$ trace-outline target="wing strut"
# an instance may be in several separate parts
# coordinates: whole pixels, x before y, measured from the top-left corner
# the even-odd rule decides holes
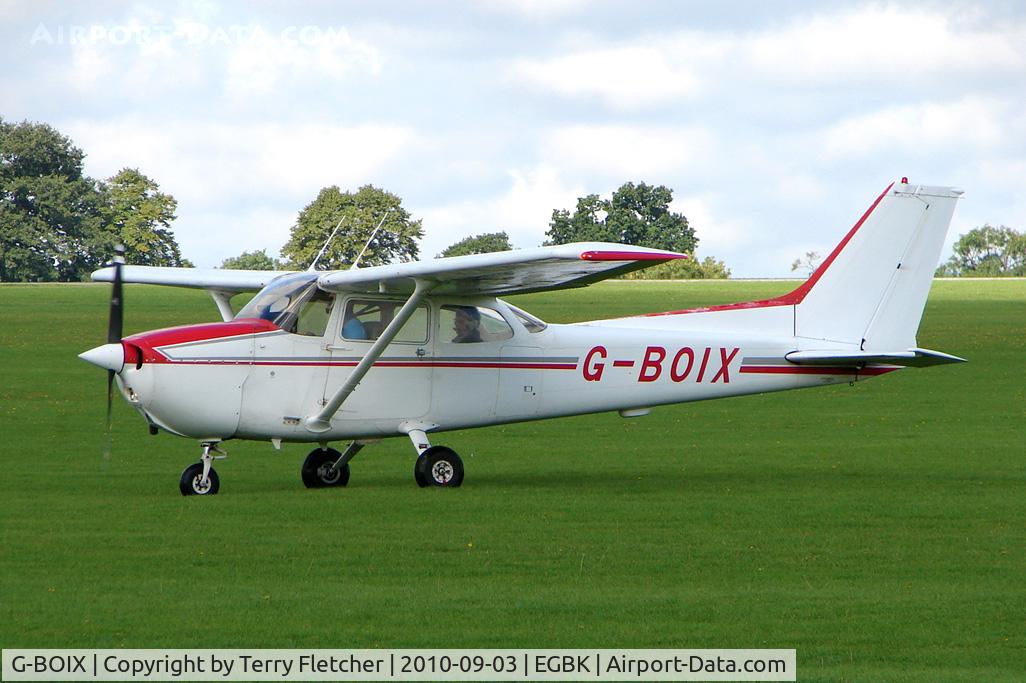
[[[231,307],[230,300],[235,293],[228,291],[212,289],[206,289],[216,304],[224,322],[230,322],[234,317],[234,312]]]
[[[423,299],[437,283],[417,279],[415,289],[406,302],[363,357],[346,381],[318,414],[307,417],[304,421],[306,429],[315,433],[322,433],[330,430],[330,420],[357,386],[373,364],[383,353],[388,344],[392,341]]]

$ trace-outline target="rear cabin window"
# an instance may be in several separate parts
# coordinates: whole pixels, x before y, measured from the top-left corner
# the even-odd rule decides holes
[[[547,324],[534,316],[514,306],[507,304],[507,305],[516,318],[525,328],[530,333],[537,333],[546,329]]]
[[[456,343],[476,343],[500,341],[513,337],[513,330],[497,311],[489,308],[474,306],[447,305],[442,307],[440,313],[440,339]]]
[[[384,330],[406,302],[395,300],[368,300],[352,299],[346,302],[341,333],[344,339],[372,341],[378,339]],[[407,343],[425,343],[428,338],[428,324],[429,318],[428,307],[426,305],[417,307],[410,318],[402,327],[392,342]]]

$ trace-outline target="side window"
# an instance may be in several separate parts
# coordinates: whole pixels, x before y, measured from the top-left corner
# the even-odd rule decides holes
[[[303,303],[298,314],[295,333],[299,335],[320,337],[324,335],[335,299],[335,295],[318,289],[311,298]]]
[[[377,339],[405,303],[400,301],[364,300],[353,299],[347,302],[344,313],[341,336],[350,340],[364,340],[371,341]],[[392,342],[425,343],[428,338],[428,306],[419,306]]]
[[[509,339],[513,336],[513,330],[497,311],[485,307],[448,305],[441,307],[439,335],[442,340],[458,343],[474,343],[498,341]]]

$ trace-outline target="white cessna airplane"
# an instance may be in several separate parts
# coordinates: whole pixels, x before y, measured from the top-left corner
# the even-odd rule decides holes
[[[454,450],[430,443],[429,436],[450,430],[606,411],[629,417],[647,414],[651,406],[848,382],[901,369],[962,361],[953,356],[917,347],[916,334],[959,190],[913,185],[905,179],[886,188],[809,279],[791,293],[773,299],[563,325],[547,324],[496,296],[578,287],[684,255],[609,243],[582,243],[326,272],[282,272],[113,266],[93,273],[93,280],[114,282],[108,343],[81,354],[81,358],[108,370],[123,395],[151,426],[201,442],[202,459],[183,472],[179,488],[184,495],[217,493],[220,481],[210,463],[224,454],[218,444],[230,438],[315,443],[301,470],[307,487],[346,486],[351,460],[366,443],[385,437],[408,436],[416,452],[415,479],[420,486],[460,486],[465,470]],[[201,288],[210,291],[225,321],[151,331],[121,338],[121,281]],[[237,314],[228,303],[232,294],[260,290]],[[328,444],[345,440],[350,444],[340,453]]]

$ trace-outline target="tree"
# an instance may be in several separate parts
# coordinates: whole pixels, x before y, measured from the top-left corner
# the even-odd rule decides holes
[[[507,232],[488,233],[475,236],[469,236],[458,242],[451,245],[437,256],[444,257],[497,252],[512,250]]]
[[[0,119],[0,281],[80,280],[105,261],[111,250],[111,239],[102,231],[101,212],[102,198],[93,181],[82,174],[83,151],[49,125],[26,122],[11,124]]]
[[[303,209],[291,231],[290,241],[282,248],[282,255],[287,258],[289,268],[304,269],[311,264],[336,226],[341,222],[340,229],[318,262],[318,269],[340,269],[352,264],[383,217],[385,221],[360,261],[362,266],[379,265],[395,261],[411,261],[418,257],[418,247],[415,241],[423,236],[421,220],[414,220],[402,206],[398,196],[367,184],[354,193],[341,191],[336,185],[322,189],[315,200]]]
[[[945,265],[941,266],[936,274],[940,276],[989,277],[1026,275],[1026,233],[1021,233],[1005,226],[996,227],[986,224],[960,236],[953,248],[953,254]]]
[[[112,231],[114,238],[126,247],[126,263],[139,265],[180,267],[184,264],[178,244],[170,228],[170,224],[174,219],[177,202],[173,196],[160,192],[158,184],[135,169],[126,168],[100,185],[100,190],[104,197],[102,214],[106,230]]]
[[[260,251],[243,252],[240,256],[225,258],[221,265],[221,269],[250,270],[278,270],[283,269],[283,264],[278,260],[267,255],[266,250],[258,250]]]
[[[698,240],[686,217],[668,210],[673,197],[672,190],[664,186],[650,186],[643,182],[636,184],[628,182],[615,191],[608,200],[593,194],[578,199],[576,211],[572,214],[562,208],[553,211],[546,244],[562,244],[579,241],[603,241],[642,246],[694,254]]]
[[[0,281],[83,281],[91,271],[110,261],[115,243],[126,244],[128,262],[152,265],[192,265],[183,259],[169,227],[176,204],[174,198],[160,192],[157,183],[133,169],[126,169],[105,182],[99,183],[83,175],[84,152],[50,125],[26,122],[11,124],[0,119]]]
[[[811,251],[805,253],[804,257],[797,259],[791,264],[791,272],[802,270],[807,278],[815,271],[821,258],[817,251]]]

